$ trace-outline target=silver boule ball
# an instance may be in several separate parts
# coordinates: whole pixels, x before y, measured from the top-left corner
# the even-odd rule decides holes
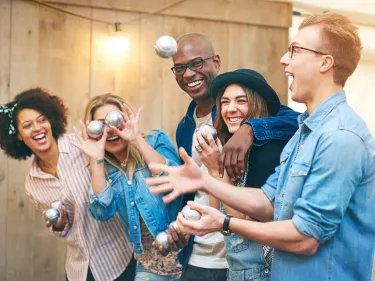
[[[58,209],[59,209],[60,206],[65,208],[65,204],[64,202],[59,200],[56,200],[51,203],[51,207]]]
[[[213,137],[214,140],[218,139],[217,138],[217,131],[213,126],[206,124],[199,127],[199,131],[202,135],[202,136],[208,144],[208,140],[206,135],[209,131]]]
[[[157,40],[154,47],[156,52],[160,57],[165,58],[169,58],[173,56],[177,51],[177,44],[176,40],[173,37],[166,35],[162,36],[160,36]]]
[[[116,111],[111,111],[106,115],[105,119],[105,123],[109,126],[118,127],[121,122],[122,122],[123,118],[120,112]]]
[[[184,216],[187,220],[193,220],[195,221],[200,219],[201,218],[201,214],[197,211],[192,209],[187,205],[181,211]]]
[[[164,246],[163,247],[167,253],[170,249],[170,247],[168,241],[168,236],[166,232],[164,231],[158,234],[155,239],[155,244],[158,249],[159,249],[160,246]]]
[[[93,120],[88,124],[87,129],[87,134],[92,138],[100,138],[103,132],[104,126],[105,125],[101,122],[97,120]]]
[[[57,209],[53,207],[51,207],[45,211],[44,217],[45,221],[49,221],[52,225],[55,225],[57,222],[58,218],[62,217],[61,216],[61,212]]]
[[[179,226],[177,222],[178,221],[174,221],[169,224],[172,225],[173,228],[175,229],[179,228]]]

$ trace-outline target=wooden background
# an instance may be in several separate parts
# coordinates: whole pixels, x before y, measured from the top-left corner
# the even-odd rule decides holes
[[[283,101],[287,101],[287,80],[278,61],[288,48],[288,29],[291,24],[292,8],[290,4],[268,2],[260,0],[188,0],[154,15],[147,14],[176,1],[168,0],[65,0],[46,1],[66,10],[90,17],[113,22],[124,22],[134,19],[131,23],[123,26],[123,33],[130,39],[130,47],[123,55],[116,58],[110,57],[103,47],[108,40],[114,36],[113,26],[81,19],[55,11],[27,0],[0,0],[0,104],[6,103],[21,91],[31,87],[40,86],[63,98],[70,110],[69,123],[69,132],[82,116],[84,107],[88,99],[97,94],[113,92],[125,97],[135,108],[144,107],[140,125],[143,131],[155,128],[162,128],[174,139],[177,124],[186,111],[190,98],[178,88],[170,68],[173,62],[169,59],[162,59],[155,54],[153,44],[159,36],[167,34],[177,38],[189,32],[203,33],[211,39],[222,60],[222,72],[243,67],[255,69],[263,74],[277,91]],[[0,152],[0,281],[45,281],[64,280],[64,241],[53,237],[45,227],[41,216],[28,201],[24,192],[24,179],[31,161],[17,161],[8,159]]]

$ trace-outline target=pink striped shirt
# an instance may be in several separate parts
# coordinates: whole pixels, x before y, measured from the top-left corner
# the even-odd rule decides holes
[[[70,139],[75,141],[75,136],[66,134],[58,139],[59,158],[57,170],[58,178],[43,172],[36,163],[35,159],[29,171],[25,185],[27,195],[31,198],[39,211],[44,212],[54,200],[61,200],[65,203],[68,216],[68,222],[63,232],[54,232],[57,236],[64,237],[67,243],[66,270],[69,281],[85,281],[89,265],[95,280],[100,281],[108,281],[116,279],[125,269],[132,257],[132,248],[124,233],[124,226],[118,214],[106,222],[95,221],[88,210],[89,194],[88,190],[91,183],[91,178],[87,163],[87,158],[81,151],[69,143]]]

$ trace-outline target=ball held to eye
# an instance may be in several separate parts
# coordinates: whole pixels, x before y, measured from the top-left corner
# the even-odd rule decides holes
[[[172,37],[167,35],[162,35],[164,36],[160,36],[157,40],[154,47],[156,52],[160,57],[165,58],[169,58],[173,56],[176,53],[177,49],[177,44],[176,40]]]
[[[105,125],[101,122],[97,120],[93,120],[88,124],[87,129],[87,134],[92,138],[100,138],[103,132],[104,126]]]
[[[105,120],[106,125],[110,126],[117,127],[119,126],[123,119],[123,118],[120,112],[116,111],[111,111],[106,115]]]
[[[199,131],[206,142],[207,143],[208,143],[207,134],[209,131],[213,137],[214,140],[218,139],[217,138],[217,131],[213,126],[206,124],[199,127]]]
[[[57,209],[53,207],[51,207],[45,211],[44,218],[46,222],[48,221],[53,225],[55,225],[60,217],[61,217],[61,212]]]
[[[190,220],[196,221],[200,219],[202,214],[197,211],[192,209],[187,205],[181,211],[185,218],[185,219]]]

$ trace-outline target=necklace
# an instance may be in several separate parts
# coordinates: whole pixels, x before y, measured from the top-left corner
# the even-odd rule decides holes
[[[121,168],[123,168],[124,169],[127,165],[127,159],[123,161],[120,163]]]

